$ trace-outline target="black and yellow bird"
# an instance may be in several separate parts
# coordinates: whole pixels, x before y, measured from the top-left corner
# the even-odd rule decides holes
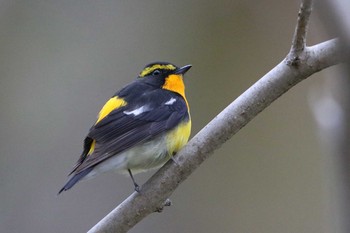
[[[108,100],[99,113],[97,120],[90,130],[84,141],[84,146],[82,154],[70,174],[70,178],[59,192],[66,191],[75,185],[78,181],[91,178],[98,174],[113,170],[130,175],[137,192],[139,187],[133,178],[133,174],[161,166],[186,144],[189,138],[191,129],[191,121],[188,103],[185,94],[185,87],[182,76],[192,67],[187,65],[180,68],[170,63],[156,62],[148,65],[143,69],[135,81],[124,87]]]

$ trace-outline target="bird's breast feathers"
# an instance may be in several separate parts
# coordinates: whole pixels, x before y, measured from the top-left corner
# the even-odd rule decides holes
[[[168,161],[172,155],[181,149],[187,142],[189,138],[191,129],[191,120],[181,123],[179,126],[164,135],[160,135],[155,139],[135,146],[122,152],[116,156],[114,156],[98,164],[94,168],[84,179],[89,179],[98,174],[106,172],[110,170],[115,170],[123,174],[127,174],[127,169],[132,169],[133,173],[135,174],[152,169],[158,168]]]
[[[104,164],[111,164],[107,167],[114,167],[118,170],[132,169],[135,170],[146,170],[152,167],[157,167],[161,165],[186,144],[189,138],[191,129],[191,122],[189,113],[186,102],[179,94],[164,90],[159,89],[141,97],[137,101],[127,96],[120,97],[116,95],[109,100],[101,110],[96,123],[90,130],[88,136],[91,142],[84,150],[89,152],[81,160],[81,164],[77,166],[76,172],[82,171],[90,167],[95,167],[94,170],[108,170]]]

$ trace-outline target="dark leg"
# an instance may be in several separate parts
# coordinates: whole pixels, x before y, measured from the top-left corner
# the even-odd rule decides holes
[[[140,188],[138,184],[136,183],[134,178],[130,169],[128,169],[129,174],[133,182],[135,191],[138,192],[140,192]]]
[[[177,161],[174,159],[174,155],[176,155],[176,151],[175,153],[174,151],[170,159],[177,165],[179,165]]]

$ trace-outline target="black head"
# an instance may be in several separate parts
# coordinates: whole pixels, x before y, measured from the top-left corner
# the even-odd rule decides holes
[[[156,62],[146,65],[145,67],[140,73],[137,79],[141,79],[149,84],[154,85],[159,87],[163,86],[164,83],[167,77],[172,74],[182,75],[186,73],[192,66],[191,65],[187,65],[183,67],[179,68],[173,64],[165,62]]]

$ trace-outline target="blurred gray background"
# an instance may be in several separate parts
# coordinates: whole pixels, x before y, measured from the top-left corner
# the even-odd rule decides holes
[[[84,138],[104,102],[120,88],[134,79],[145,64],[155,61],[168,61],[180,66],[188,64],[194,65],[186,76],[187,95],[191,108],[194,135],[219,112],[245,90],[284,58],[290,47],[300,1],[271,0],[253,1],[234,0],[212,1],[168,1],[56,0],[2,0],[0,4],[0,139],[0,232],[85,232],[134,191],[130,178],[112,172],[78,184],[71,191],[55,196],[66,180],[66,176],[80,155]],[[129,232],[234,232],[269,233],[273,232],[324,233],[333,231],[330,165],[330,159],[318,139],[317,130],[308,101],[311,89],[318,88],[330,71],[328,70],[315,75],[297,86],[270,106],[221,148],[172,194],[173,206],[165,209],[163,213],[151,215]],[[308,44],[315,44],[332,37],[324,33],[316,13],[312,13]],[[153,172],[136,175],[138,183],[143,183]]]

